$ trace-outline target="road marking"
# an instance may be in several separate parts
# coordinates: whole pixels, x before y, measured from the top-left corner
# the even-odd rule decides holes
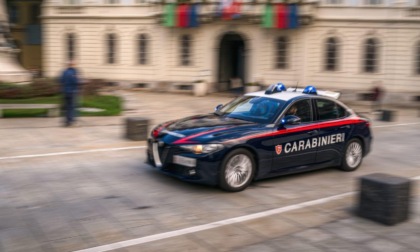
[[[131,147],[109,148],[103,149],[94,149],[79,151],[78,151],[58,152],[54,153],[37,154],[31,155],[10,156],[8,157],[0,157],[0,160],[13,159],[33,158],[36,157],[45,157],[50,156],[67,155],[75,154],[90,153],[100,152],[117,151],[125,150],[138,149],[143,149],[147,147],[145,146],[133,146]]]
[[[386,125],[372,126],[372,128],[379,128],[394,127],[403,126],[416,125],[420,124],[420,122],[417,122],[413,123],[408,123],[398,124]]]
[[[98,152],[117,151],[123,150],[138,149],[142,149],[147,147],[145,146],[134,146],[132,147],[111,148],[103,149],[95,149],[80,151],[59,152],[55,153],[38,154],[28,155],[14,156],[4,157],[0,157],[0,160],[15,159],[25,158],[44,157],[52,156],[65,155],[77,154],[90,153]],[[372,126],[372,128],[379,128],[394,127],[403,126],[416,125],[420,124],[420,122],[415,122],[417,123],[412,123],[396,124],[390,125]]]
[[[146,243],[179,236],[224,226],[265,217],[293,210],[295,210],[310,206],[316,205],[343,198],[347,196],[355,194],[355,192],[349,192],[341,194],[328,197],[287,206],[269,210],[252,214],[242,216],[219,221],[201,225],[177,230],[153,235],[143,237],[119,242],[109,244],[91,248],[75,251],[76,252],[103,252]]]

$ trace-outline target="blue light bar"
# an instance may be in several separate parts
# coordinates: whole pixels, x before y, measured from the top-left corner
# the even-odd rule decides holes
[[[317,95],[317,91],[315,87],[310,85],[310,86],[305,87],[305,88],[302,93],[306,94],[310,94]]]
[[[282,83],[276,83],[278,84],[273,84],[268,87],[265,92],[265,94],[271,94],[280,92],[285,91],[286,91],[286,88],[284,84]]]
[[[280,83],[277,83],[276,87],[277,85],[277,89],[280,89],[282,91],[286,91],[287,90],[285,85],[283,83],[279,82]]]

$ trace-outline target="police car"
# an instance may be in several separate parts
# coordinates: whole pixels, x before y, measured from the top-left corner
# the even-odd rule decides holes
[[[291,88],[287,89],[282,83],[269,86],[268,90],[245,94],[224,105],[218,105],[214,113],[194,116],[161,124],[154,128],[148,141],[147,156],[148,162],[163,172],[186,181],[216,185],[227,191],[242,191],[254,180],[329,167],[337,167],[345,171],[354,171],[361,165],[363,157],[369,153],[372,139],[369,120],[358,115],[338,100],[339,93],[326,91],[317,91],[315,87],[309,86],[304,89]]]

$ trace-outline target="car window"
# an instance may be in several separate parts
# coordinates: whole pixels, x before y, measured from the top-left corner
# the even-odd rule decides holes
[[[264,97],[252,96],[244,96],[235,99],[221,108],[217,114],[223,116],[254,122],[261,123],[267,123],[265,124],[273,123],[276,118],[283,107],[286,101]]]
[[[312,116],[311,103],[309,99],[304,99],[306,100],[301,100],[294,103],[289,107],[285,115],[293,115],[298,116],[301,120],[302,123],[309,122],[313,121],[312,120]]]
[[[316,104],[318,112],[319,120],[329,120],[336,119],[344,117],[348,115],[345,108],[342,107],[342,106],[335,102],[330,100],[316,99]]]

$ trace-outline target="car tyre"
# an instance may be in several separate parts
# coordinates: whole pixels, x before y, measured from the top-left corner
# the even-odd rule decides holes
[[[251,152],[245,149],[237,149],[227,154],[222,163],[220,171],[220,177],[219,186],[224,190],[232,192],[236,192],[244,190],[251,182],[254,176],[256,164],[254,158]]]
[[[346,145],[345,149],[344,149],[342,165],[341,165],[340,169],[344,171],[350,172],[355,170],[361,165],[363,157],[363,149],[362,142],[358,139],[354,138],[349,141]]]

